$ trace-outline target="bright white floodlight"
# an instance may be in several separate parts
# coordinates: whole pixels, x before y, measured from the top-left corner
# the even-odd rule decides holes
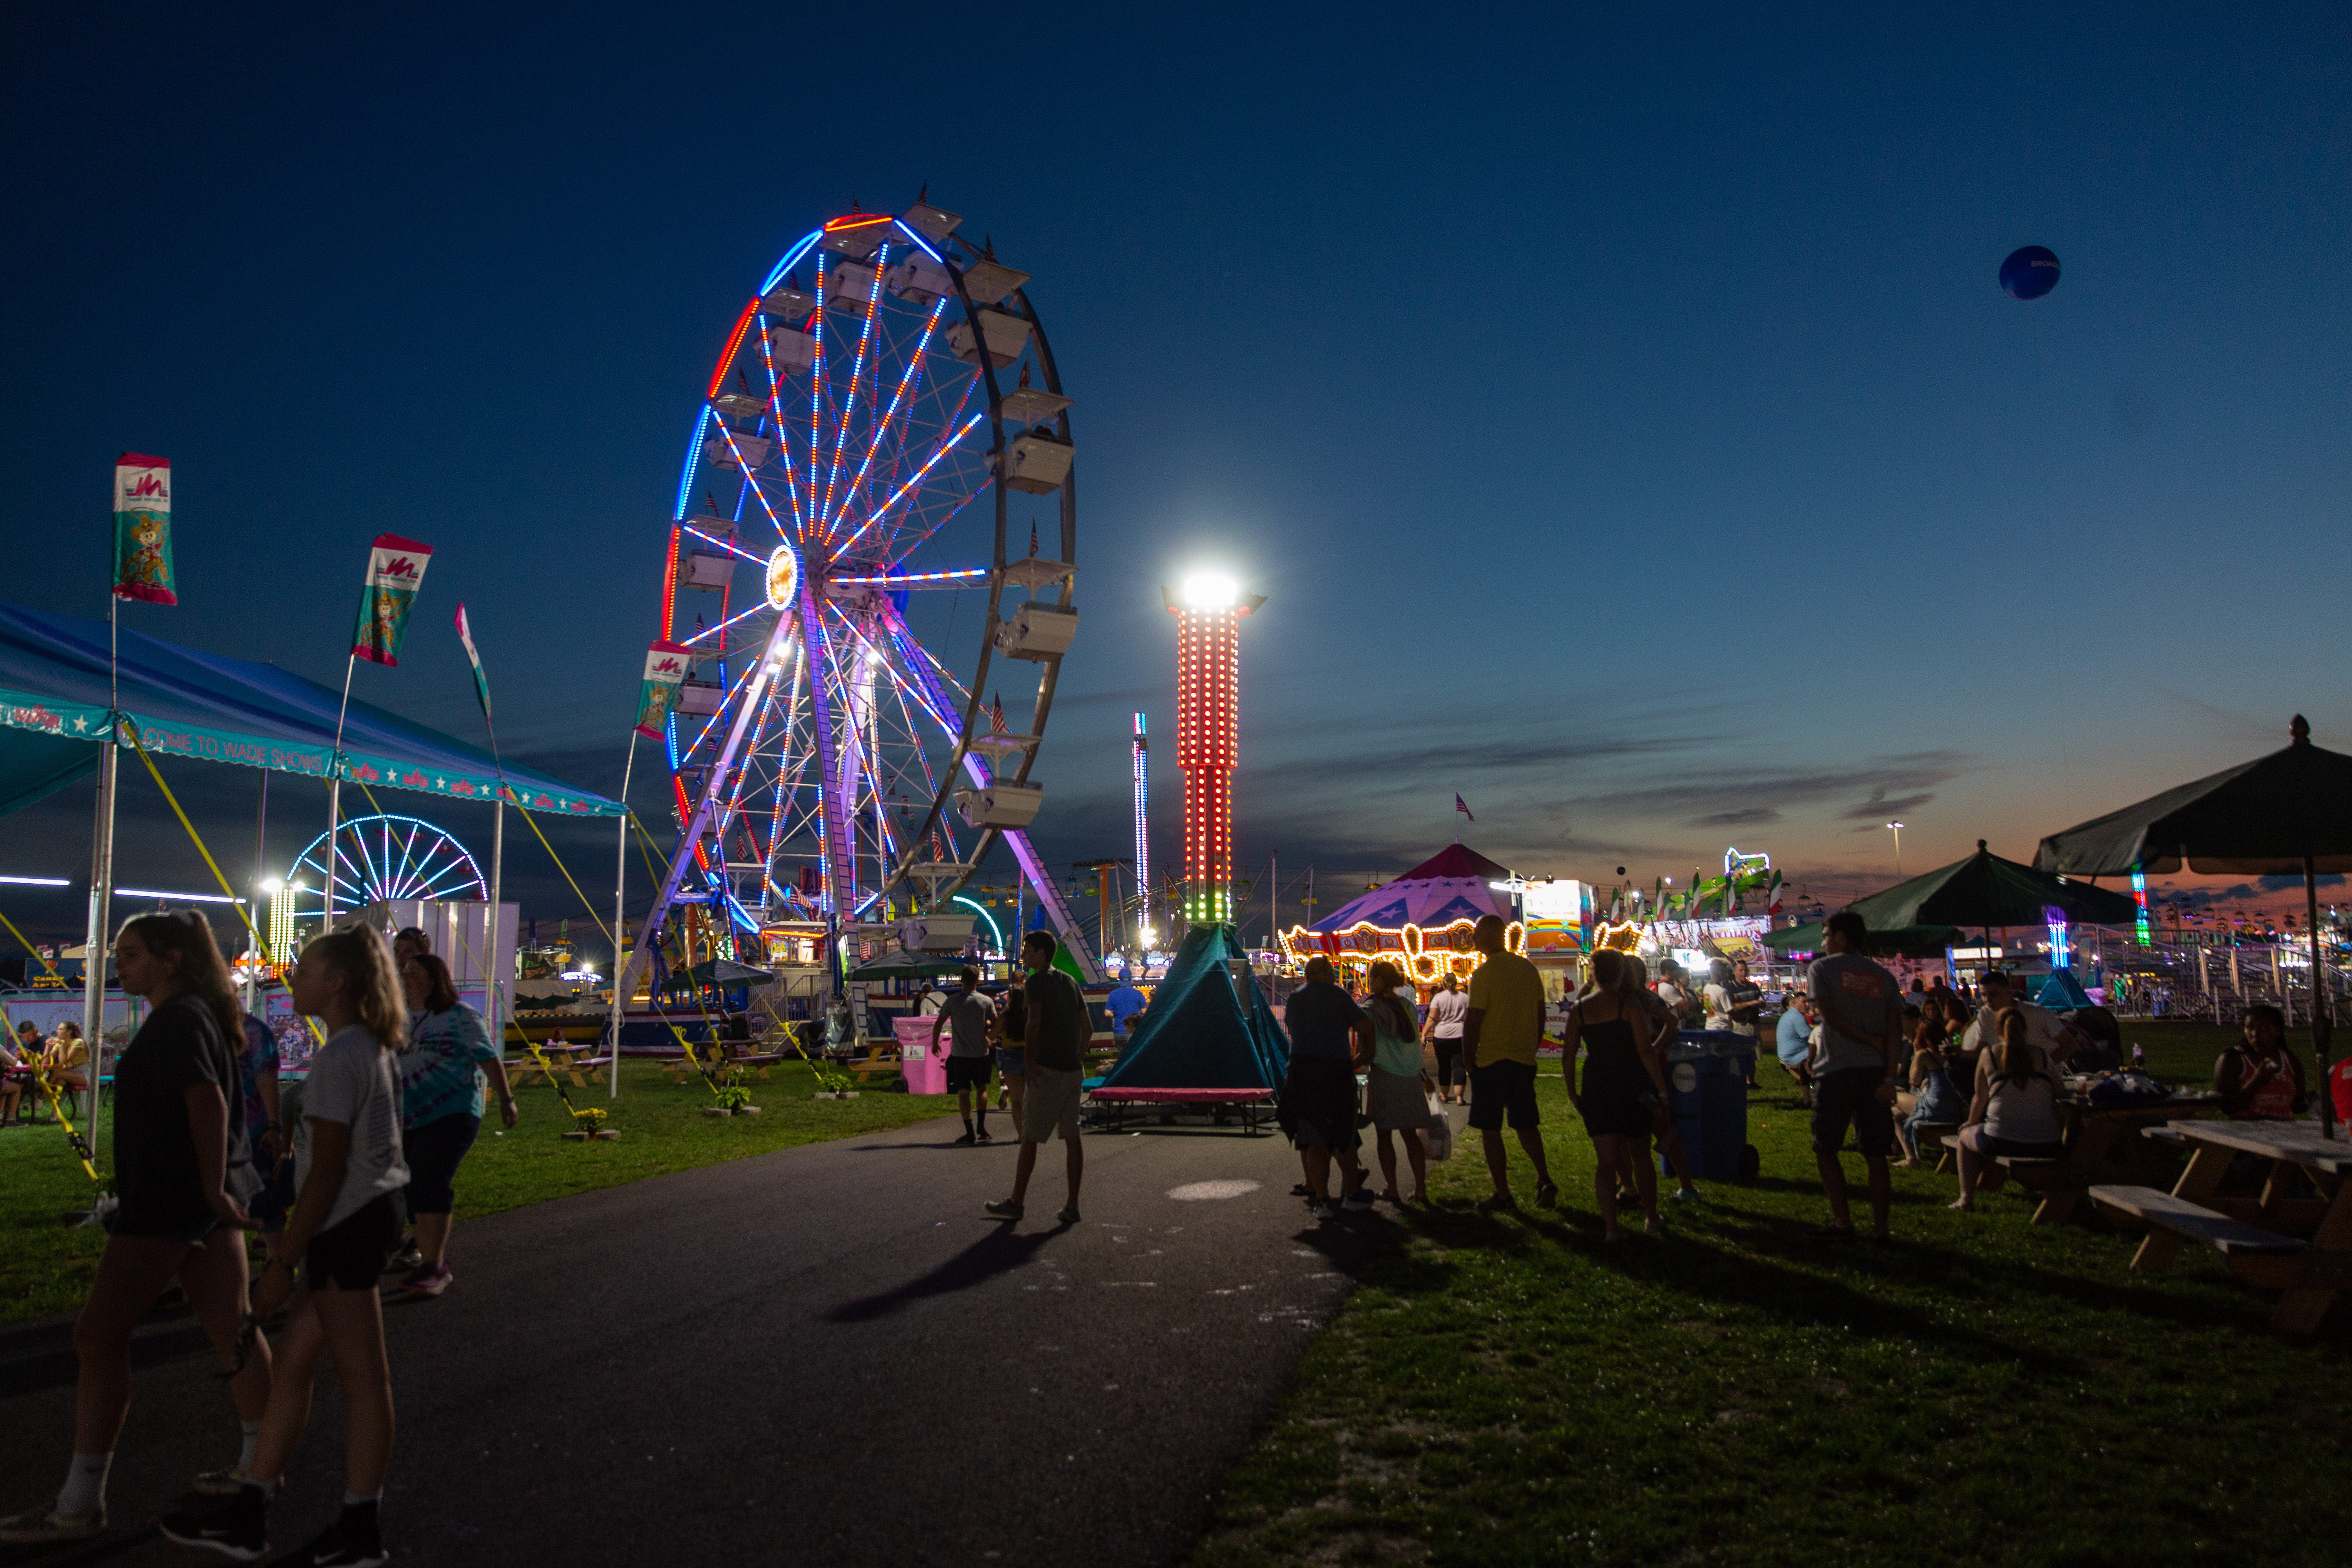
[[[1238,585],[1231,577],[1216,573],[1195,574],[1184,581],[1181,591],[1184,604],[1192,609],[1213,609],[1230,607],[1238,602]]]

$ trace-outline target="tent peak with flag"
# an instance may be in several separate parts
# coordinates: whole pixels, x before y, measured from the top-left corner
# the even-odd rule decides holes
[[[333,763],[339,698],[336,689],[272,665],[215,655],[125,628],[120,632],[120,706],[150,752],[415,791],[457,799],[489,801],[499,796],[499,768],[488,752],[370,704],[352,701],[338,769]],[[110,726],[109,628],[105,623],[0,603],[0,814],[32,803],[92,769]],[[585,816],[619,816],[622,805],[534,769],[506,765],[507,799],[528,809]]]

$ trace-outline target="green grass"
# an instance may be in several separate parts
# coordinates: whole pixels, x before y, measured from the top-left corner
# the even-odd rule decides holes
[[[2265,1331],[2275,1295],[2238,1285],[2212,1255],[2194,1247],[2165,1275],[2132,1276],[2130,1239],[2091,1224],[2031,1228],[2029,1202],[2004,1191],[1968,1215],[1948,1211],[1954,1178],[1896,1171],[1894,1248],[1814,1242],[1802,1230],[1824,1216],[1800,1104],[1769,1066],[1749,1119],[1765,1174],[1754,1187],[1711,1187],[1703,1206],[1668,1205],[1672,1234],[1601,1247],[1591,1189],[1591,1151],[1555,1076],[1542,1089],[1549,1153],[1568,1196],[1560,1213],[1487,1220],[1465,1209],[1486,1187],[1474,1142],[1433,1176],[1439,1211],[1408,1218],[1369,1266],[1339,1321],[1315,1344],[1267,1429],[1231,1475],[1195,1568],[1290,1563],[1791,1564],[2341,1563],[2352,1518],[2342,1458],[2352,1436],[2352,1303],[2338,1305],[2315,1345],[2289,1346]],[[2220,1031],[2126,1024],[2168,1077],[2202,1084]]]
[[[608,1102],[602,1088],[565,1088],[578,1106],[607,1108],[618,1138],[582,1144],[558,1136],[570,1123],[553,1089],[538,1083],[519,1093],[522,1119],[517,1130],[497,1136],[493,1116],[458,1173],[459,1220],[659,1174],[810,1143],[887,1130],[952,1111],[953,1097],[914,1096],[868,1088],[854,1101],[815,1101],[814,1075],[800,1062],[772,1068],[769,1081],[749,1081],[761,1115],[713,1120],[702,1114],[711,1097],[698,1079],[673,1087],[653,1063],[624,1063],[621,1098]],[[60,1224],[62,1212],[89,1205],[91,1185],[54,1124],[0,1130],[0,1324],[75,1310],[85,1294],[104,1239],[100,1230]]]

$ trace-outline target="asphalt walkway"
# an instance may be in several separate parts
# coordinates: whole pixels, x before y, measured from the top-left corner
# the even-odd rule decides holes
[[[1088,1137],[1082,1223],[1062,1227],[1060,1146],[1045,1149],[1023,1223],[992,1222],[979,1205],[1009,1191],[1015,1144],[956,1149],[953,1120],[703,1168],[458,1224],[446,1296],[387,1308],[400,1434],[383,1518],[399,1561],[449,1563],[790,1562],[794,1563],[1153,1564],[1180,1562],[1198,1537],[1220,1480],[1342,1299],[1350,1265],[1388,1225],[1369,1215],[1318,1229],[1290,1194],[1298,1166],[1280,1137],[1170,1130]],[[184,1317],[142,1330],[132,1411],[110,1489],[115,1528],[104,1541],[29,1560],[134,1564],[211,1560],[164,1542],[151,1527],[196,1472],[234,1458],[235,1420],[200,1335]],[[69,1448],[73,1362],[65,1331],[50,1323],[0,1332],[0,1512],[50,1496]],[[273,1521],[272,1552],[301,1545],[340,1501],[341,1405],[325,1375],[309,1436]]]

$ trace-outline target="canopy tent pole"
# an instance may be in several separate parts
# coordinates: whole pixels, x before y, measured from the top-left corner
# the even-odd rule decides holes
[[[501,892],[504,799],[502,795],[494,806],[494,828],[488,910],[485,936],[485,956],[488,984],[486,1004],[489,1016],[489,1037],[493,1047],[504,1054],[502,995],[497,940],[501,929]]]
[[[257,770],[258,780],[253,877],[249,891],[254,902],[250,907],[257,910],[261,885],[265,873],[265,839],[268,769]],[[249,922],[247,951],[248,955],[243,1006],[247,1013],[252,1011],[256,999],[258,966],[264,957],[255,933],[259,922]]]
[[[98,1165],[100,1132],[98,1105],[105,1076],[103,1016],[105,980],[111,946],[110,918],[111,866],[116,808],[118,748],[113,730],[122,722],[119,694],[119,595],[109,592],[110,669],[110,724],[103,736],[96,809],[89,910],[86,938],[83,1035],[89,1055],[91,1092],[88,1139],[92,1166]]]
[[[83,1034],[90,1051],[92,1093],[88,1135],[93,1164],[97,1163],[100,1128],[96,1100],[103,1077],[104,1038],[102,1018],[108,956],[110,950],[110,909],[118,752],[110,735],[102,749],[96,799],[92,867],[86,940]]]
[[[2335,1136],[2332,1086],[2329,1081],[2332,1022],[2327,998],[2317,915],[2315,857],[2308,854],[2303,858],[2306,888],[2306,913],[2311,961],[2311,1027],[2316,1068],[2318,1107],[2323,1137]]]
[[[613,967],[613,997],[610,1009],[611,1057],[608,1071],[608,1099],[617,1099],[620,1050],[624,1007],[623,981],[631,965],[624,962],[625,921],[625,892],[629,819],[627,803],[638,731],[633,728],[625,768],[624,784],[620,797],[624,809],[619,824],[613,933],[615,950]]]
[[[335,914],[336,883],[340,868],[339,827],[340,818],[341,745],[348,712],[349,697],[356,659],[356,651],[347,657],[347,667],[333,747],[330,756],[330,819],[326,840],[324,903],[321,933],[332,930]]]

